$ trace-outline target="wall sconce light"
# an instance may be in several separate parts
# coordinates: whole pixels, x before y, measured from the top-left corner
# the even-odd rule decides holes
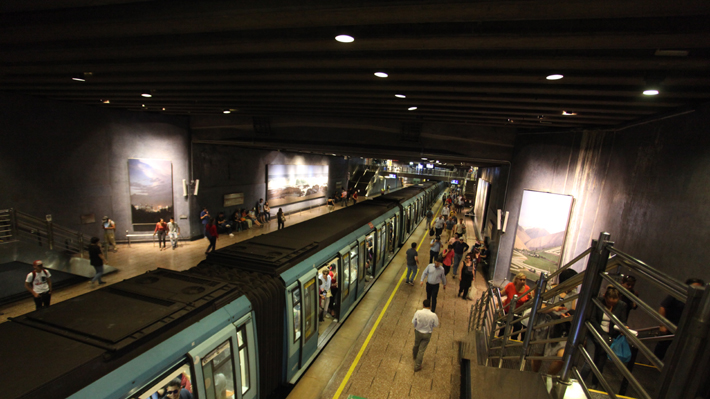
[[[183,184],[183,195],[184,197],[188,197],[190,191],[192,191],[194,196],[198,196],[199,186],[199,179],[193,180],[192,180],[188,183],[189,182],[185,179],[182,180]]]

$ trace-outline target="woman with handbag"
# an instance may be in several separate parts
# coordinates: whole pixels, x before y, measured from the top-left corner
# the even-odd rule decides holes
[[[460,268],[459,272],[460,285],[457,297],[460,296],[465,300],[469,300],[468,293],[471,286],[473,282],[475,274],[475,262],[473,258],[473,254],[469,253],[465,255],[465,257],[460,263]]]
[[[613,321],[598,306],[593,306],[592,316],[590,321],[597,331],[604,339],[607,345],[611,345],[613,341],[621,332],[615,330]],[[619,319],[621,323],[626,324],[627,308],[626,304],[620,300],[620,293],[614,286],[608,285],[603,296],[599,298],[600,302],[604,305],[606,309]],[[602,373],[607,360],[607,355],[602,346],[597,340],[590,335],[587,339],[594,343],[594,352],[593,361],[601,373]],[[590,388],[594,389],[598,386],[599,382],[595,374],[593,376]]]

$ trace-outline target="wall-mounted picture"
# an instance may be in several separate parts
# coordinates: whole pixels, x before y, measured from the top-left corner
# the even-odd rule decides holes
[[[558,269],[563,252],[565,239],[573,203],[573,196],[528,190],[524,190],[515,237],[515,241],[510,270],[514,274],[523,271],[530,279],[537,280],[541,272],[550,273]]]
[[[155,224],[162,218],[168,221],[173,215],[172,162],[167,160],[145,159],[128,159],[129,186],[132,220],[133,225]]]
[[[268,165],[267,199],[271,208],[279,206],[327,196],[326,195],[328,186],[329,165]]]
[[[488,204],[489,196],[490,183],[486,181],[481,178],[479,178],[477,183],[475,201],[474,206],[474,210],[476,226],[478,231],[485,235],[484,229],[485,225],[486,212]]]

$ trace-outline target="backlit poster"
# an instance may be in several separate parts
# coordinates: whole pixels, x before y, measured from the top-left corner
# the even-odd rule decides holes
[[[326,196],[328,184],[329,169],[329,165],[268,165],[267,199],[271,208],[279,206],[317,198],[321,198]]]

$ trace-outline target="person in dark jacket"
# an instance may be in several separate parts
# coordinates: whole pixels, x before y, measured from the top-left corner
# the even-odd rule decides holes
[[[207,237],[210,243],[205,253],[216,250],[216,243],[218,235],[215,219],[211,218],[205,228]]]

